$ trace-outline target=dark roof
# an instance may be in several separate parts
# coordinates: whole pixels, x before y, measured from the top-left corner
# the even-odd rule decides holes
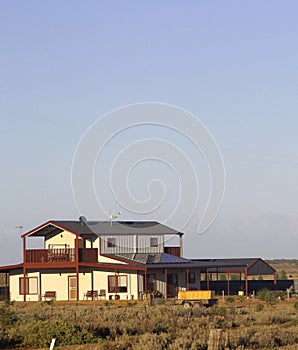
[[[78,235],[102,235],[125,234],[148,234],[161,235],[166,234],[171,235],[178,234],[179,232],[155,221],[112,221],[112,225],[110,221],[91,221],[83,224],[79,221],[55,220],[51,220],[46,223],[34,229],[23,235],[24,236],[44,236],[50,234],[56,234],[66,230]]]
[[[233,266],[237,265],[242,266],[248,266],[255,262],[255,261],[259,259],[260,258],[231,258],[219,259],[213,258],[215,259],[190,259],[197,262],[203,265],[210,266],[208,265],[225,266]]]
[[[260,275],[273,274],[277,271],[261,258],[233,258],[231,259],[191,259],[198,264],[197,265],[201,267],[202,271],[208,269],[208,272],[243,272],[247,269],[248,275]]]
[[[164,253],[123,253],[119,254],[107,255],[108,256],[117,259],[117,258],[131,262],[132,261],[136,263],[144,264],[148,265],[159,264],[171,264],[176,263],[174,264],[180,263],[178,264],[187,263],[192,263],[192,261],[191,260],[175,256],[170,254]]]

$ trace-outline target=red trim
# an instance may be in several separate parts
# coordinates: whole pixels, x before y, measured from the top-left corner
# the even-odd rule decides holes
[[[79,263],[79,266],[84,267],[104,268],[119,269],[123,269],[135,271],[146,271],[147,267],[132,265],[117,264],[101,263]],[[26,269],[59,269],[76,268],[76,263],[74,262],[72,263],[49,263],[51,264],[43,263],[32,263],[26,264]],[[7,271],[17,269],[21,269],[25,266],[24,265],[23,263],[19,263],[21,264],[2,266],[4,267],[0,267],[0,271]]]
[[[44,227],[45,227],[51,223],[51,221],[49,221],[45,223],[40,225],[37,227],[31,230],[26,233],[25,233],[20,237],[23,237],[21,238],[26,237],[31,234],[35,232]]]
[[[186,290],[190,289],[189,288],[189,270],[187,267],[186,272]]]
[[[19,263],[21,264],[9,265],[0,267],[0,271],[3,271],[17,269],[22,269],[23,267],[23,263]]]
[[[26,237],[23,237],[23,268],[23,292],[24,290],[23,297],[23,301],[26,302]]]
[[[71,230],[70,230],[62,225],[55,223],[56,222],[51,220],[41,225],[36,228],[33,229],[26,233],[21,236],[22,238],[25,237],[26,237],[49,225],[52,225],[56,227],[64,230],[73,234],[77,236],[81,236],[78,233]]]
[[[246,296],[248,296],[248,270],[246,267],[245,272],[245,286]]]
[[[139,266],[131,265],[118,264],[100,263],[95,264],[89,263],[80,263],[79,266],[84,267],[90,267],[101,268],[105,268],[110,269],[108,268],[115,269],[131,270],[136,271],[147,271],[147,267],[143,267]]]
[[[29,269],[46,269],[65,268],[74,268],[76,267],[76,263],[75,262],[61,263],[45,263],[47,262],[42,263],[36,262],[38,263],[26,263],[26,268]]]
[[[276,271],[274,274],[274,285],[276,285],[277,281]]]
[[[76,236],[75,243],[75,254],[76,272],[76,294],[77,302],[79,299],[79,247],[78,236]]]

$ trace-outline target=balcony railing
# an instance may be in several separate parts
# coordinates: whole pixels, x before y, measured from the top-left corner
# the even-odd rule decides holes
[[[54,248],[52,249],[36,249],[26,250],[26,262],[31,263],[64,263],[75,262],[75,249],[71,248]],[[79,262],[98,263],[98,248],[79,248]]]

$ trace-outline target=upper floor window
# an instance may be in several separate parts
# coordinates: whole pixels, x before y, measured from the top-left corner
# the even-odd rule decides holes
[[[150,247],[158,247],[158,239],[156,238],[150,238]]]
[[[116,246],[116,239],[114,238],[108,238],[107,241],[107,247],[110,248],[115,248]]]

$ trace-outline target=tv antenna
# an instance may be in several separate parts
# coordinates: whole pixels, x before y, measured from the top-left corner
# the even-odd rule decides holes
[[[20,234],[21,232],[24,227],[23,225],[19,225],[14,227],[16,228],[14,229],[18,229]]]
[[[113,219],[114,219],[121,215],[122,213],[120,210],[117,214],[117,215],[113,212],[111,212],[110,217],[110,224],[112,227]]]

